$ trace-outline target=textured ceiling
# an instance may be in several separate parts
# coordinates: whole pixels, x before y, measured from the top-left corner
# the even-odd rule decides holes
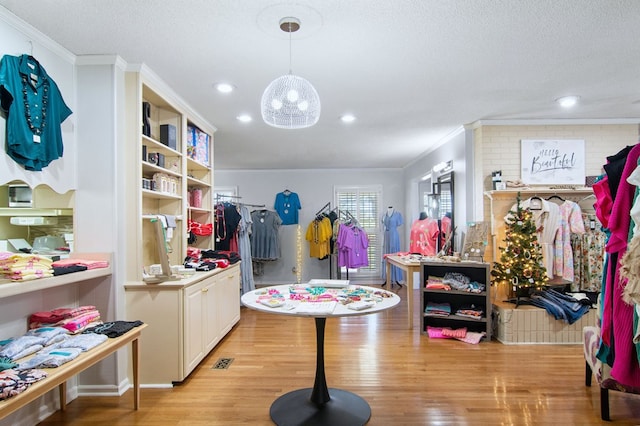
[[[219,130],[215,133],[215,167],[220,169],[335,168],[403,167],[461,126],[482,119],[597,119],[640,118],[640,0],[320,0],[316,1],[204,0],[0,0],[0,4],[75,54],[119,54],[127,63],[145,63]],[[309,129],[285,130],[271,128],[261,121],[259,105],[263,90],[273,79],[289,71],[289,36],[278,29],[278,21],[285,16],[297,16],[303,28],[292,36],[292,71],[314,83],[323,104],[319,124]],[[572,94],[581,95],[581,104],[569,112],[553,103],[557,97]],[[213,91],[214,82],[231,81],[238,90],[224,96]],[[358,116],[356,121],[347,126],[337,119],[348,111]],[[255,119],[249,124],[239,123],[235,117],[245,112]]]

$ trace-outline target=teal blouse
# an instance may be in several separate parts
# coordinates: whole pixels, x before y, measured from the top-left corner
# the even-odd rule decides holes
[[[63,143],[60,125],[72,112],[65,103],[55,82],[49,77],[44,68],[36,59],[28,55],[15,56],[5,55],[0,62],[0,105],[7,118],[6,130],[7,138],[6,149],[8,155],[27,170],[40,171],[52,161],[63,156]]]

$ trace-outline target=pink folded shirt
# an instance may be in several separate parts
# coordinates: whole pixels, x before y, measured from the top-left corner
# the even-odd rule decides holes
[[[87,269],[107,268],[109,265],[109,261],[99,260],[92,260],[73,258],[69,258],[65,259],[61,259],[57,261],[53,262],[52,267],[61,267],[78,265],[87,267]]]

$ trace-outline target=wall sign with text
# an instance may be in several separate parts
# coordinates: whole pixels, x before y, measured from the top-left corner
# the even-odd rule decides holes
[[[526,184],[546,184],[550,185],[559,184],[585,186],[585,145],[584,140],[569,139],[565,140],[523,140],[521,142],[521,180]]]

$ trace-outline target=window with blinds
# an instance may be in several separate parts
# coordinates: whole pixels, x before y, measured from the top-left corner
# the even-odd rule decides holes
[[[349,270],[349,279],[362,279],[379,278],[381,271],[381,259],[382,243],[380,235],[381,231],[380,213],[381,209],[382,189],[381,185],[374,185],[372,186],[338,186],[334,187],[334,203],[341,212],[350,214],[356,219],[360,226],[367,234],[369,240],[368,253],[368,267],[360,268],[356,270]],[[343,276],[347,271],[343,267]]]

